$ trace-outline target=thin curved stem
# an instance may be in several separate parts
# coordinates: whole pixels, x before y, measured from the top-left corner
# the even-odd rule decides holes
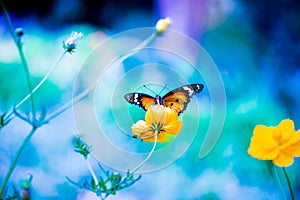
[[[282,167],[286,180],[288,185],[291,197],[292,200],[294,200],[295,199],[291,184],[289,177],[286,171],[285,167]]]
[[[133,170],[132,171],[131,173],[133,174],[134,173],[144,165],[149,159],[152,155],[155,149],[157,142],[158,135],[158,131],[155,131],[155,135],[154,144],[151,150],[146,158]]]
[[[31,92],[26,95],[28,96],[26,96],[18,103],[14,106],[14,109],[16,109],[18,108],[36,92],[41,86],[49,77],[53,72],[54,70],[58,65],[61,60],[62,60],[66,53],[66,51],[63,52],[63,53],[55,63],[50,69],[47,73],[42,79],[35,87]],[[13,109],[12,109],[7,113],[6,118],[8,118],[12,115],[13,111]]]
[[[127,53],[123,55],[118,59],[120,62],[124,61],[124,60],[138,52],[145,47],[156,38],[157,35],[154,33],[152,34],[141,43],[133,49],[129,52],[131,53]]]
[[[285,200],[287,200],[286,197],[285,193],[283,188],[278,174],[276,165],[273,165],[276,179],[281,191],[282,195],[284,199]]]
[[[98,186],[99,182],[92,168],[88,159],[87,157],[86,159],[85,159],[89,170],[94,180],[96,185]]]
[[[95,88],[96,84],[96,83],[91,85],[78,95],[59,108],[48,115],[49,116],[45,119],[45,123],[46,123],[55,118],[59,115],[61,114],[68,109],[73,105],[77,103],[81,100],[87,95]]]
[[[36,127],[33,127],[30,132],[26,137],[22,143],[16,154],[16,155],[12,162],[4,179],[3,183],[1,187],[0,194],[0,200],[3,194],[7,183],[17,163],[23,151],[25,146],[29,143],[32,137],[36,130]]]
[[[2,0],[0,0],[1,8],[3,12],[4,16],[9,28],[10,33],[13,38],[14,42],[17,43],[17,40],[15,36],[15,31],[13,27],[8,13],[6,9]]]
[[[32,90],[32,86],[30,78],[31,77],[28,66],[26,59],[21,46],[18,46],[18,50],[21,60],[22,61],[25,74],[27,83],[28,92],[30,93]],[[32,115],[32,120],[34,124],[36,120],[36,118],[35,120],[36,116],[36,113],[34,99],[33,95],[30,96],[31,101]]]
[[[62,113],[78,102],[87,95],[96,87],[96,83],[94,83],[92,84],[82,92],[71,100],[56,110],[50,114],[48,116],[46,120],[45,118],[45,122],[47,122],[55,118]],[[153,33],[141,43],[136,47],[129,53],[124,55],[122,55],[118,58],[118,62],[120,62],[120,63],[129,57],[133,55],[139,51],[146,46],[156,38],[156,34],[154,33]]]
[[[34,89],[32,89],[32,91],[17,104],[16,103],[15,109],[16,109],[21,105],[40,88],[40,87],[49,77],[53,72],[55,68],[56,68],[58,64],[62,59],[66,53],[66,51],[63,52],[63,53],[55,63],[50,69],[40,82],[36,85]]]
[[[0,0],[1,7],[3,11],[5,19],[8,25],[10,33],[16,45],[23,67],[25,73],[27,85],[28,92],[30,93],[32,89],[31,81],[30,77],[31,77],[28,65],[23,51],[21,41],[17,39],[15,32],[8,13],[2,1],[3,0]],[[35,122],[35,118],[36,114],[34,100],[33,96],[30,96],[31,100],[32,117],[33,125]]]

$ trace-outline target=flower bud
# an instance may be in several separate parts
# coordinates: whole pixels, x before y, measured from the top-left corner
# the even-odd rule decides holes
[[[155,27],[156,29],[156,34],[159,35],[165,32],[168,27],[170,24],[171,23],[170,18],[166,17],[168,18],[158,20],[158,22],[157,22]]]
[[[18,37],[22,37],[24,34],[23,28],[17,28],[16,27],[15,32]]]
[[[70,37],[65,41],[63,41],[63,47],[67,52],[71,53],[75,51],[77,43],[79,43],[77,42],[83,38],[83,34],[80,32],[72,32]]]

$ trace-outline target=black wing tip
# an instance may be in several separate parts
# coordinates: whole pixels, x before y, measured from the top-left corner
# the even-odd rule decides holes
[[[145,107],[141,104],[137,104],[134,100],[134,96],[137,94],[140,94],[138,93],[128,93],[124,95],[125,100],[129,103],[137,106],[141,108],[146,111],[147,111]]]
[[[131,98],[129,97],[133,95],[130,93],[128,93],[124,95],[125,100],[127,100],[128,102],[128,100]]]
[[[196,87],[196,91],[195,89],[196,93],[202,92],[201,91],[203,90],[204,86],[204,84],[198,83],[196,84],[190,84],[194,87]]]

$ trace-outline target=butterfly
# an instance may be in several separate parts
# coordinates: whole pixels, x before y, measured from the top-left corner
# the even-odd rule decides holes
[[[170,91],[162,97],[160,95],[156,95],[155,97],[150,96],[150,95],[142,93],[128,93],[124,95],[125,100],[132,104],[136,105],[142,108],[147,111],[151,105],[157,104],[166,106],[174,110],[178,113],[178,116],[186,109],[189,102],[192,97],[203,90],[204,86],[203,84],[188,84],[190,85],[186,85],[182,86]]]

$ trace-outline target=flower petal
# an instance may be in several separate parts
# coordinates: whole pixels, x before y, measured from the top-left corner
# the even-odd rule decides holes
[[[294,161],[293,157],[287,155],[283,153],[279,153],[277,157],[274,160],[273,158],[273,163],[277,165],[277,166],[284,167],[292,165]]]
[[[173,121],[177,121],[178,117],[178,113],[176,112],[174,111],[176,110],[170,109],[168,106],[166,109],[168,114],[166,118],[165,124],[167,124]]]
[[[277,128],[282,132],[292,132],[296,131],[294,129],[294,123],[293,121],[289,119],[284,119],[286,120],[282,120],[278,126]]]
[[[295,132],[294,127],[294,123],[293,121],[289,119],[284,119],[286,120],[282,120],[280,123],[276,128],[276,133],[274,135],[277,141],[278,141],[283,144],[289,142],[290,142],[290,137],[292,137],[293,136]]]
[[[300,134],[291,134],[289,138],[289,139],[284,142],[280,141],[282,142],[281,147],[282,149],[286,149],[289,148],[295,144],[299,143],[300,141]]]
[[[272,146],[277,143],[275,141],[273,138],[273,132],[274,134],[275,127],[267,127],[263,125],[258,125],[254,128],[252,140],[253,138],[255,141],[260,143],[266,145],[266,141],[268,146]]]
[[[272,160],[278,156],[279,151],[278,149],[274,147],[275,148],[270,148],[268,149],[264,148],[261,146],[254,145],[250,145],[249,149],[248,147],[248,152],[252,157],[263,160]]]
[[[154,136],[154,132],[151,128],[150,129],[147,125],[145,121],[141,120],[140,119],[137,123],[133,124],[131,128],[132,128],[132,130],[133,134],[137,136],[142,139],[148,138]]]
[[[264,160],[271,160],[278,156],[278,144],[274,140],[272,135],[274,130],[274,127],[268,127],[261,125],[257,125],[254,130],[253,132],[253,136],[251,139],[250,147],[248,149],[248,153],[253,157]]]
[[[298,142],[290,146],[283,149],[283,152],[288,155],[292,157],[296,157],[300,156],[300,141],[298,141]]]
[[[163,130],[164,130],[166,134],[179,135],[177,134],[181,131],[182,127],[182,122],[180,121],[173,121],[168,124],[164,126],[163,125]]]
[[[164,124],[168,113],[167,114],[166,107],[162,105],[152,105],[148,110],[145,117],[147,123],[150,124]]]
[[[146,122],[141,120],[132,126],[132,132],[143,140],[145,141],[149,141],[154,142],[155,138],[155,131],[159,131],[157,141],[160,142],[165,142],[166,140],[166,135],[164,134],[168,134],[177,135],[180,130],[181,130],[182,126],[182,122],[177,120],[178,116],[176,112],[169,108],[165,106],[161,105],[153,105],[147,110],[145,118]]]
[[[158,133],[158,137],[157,135],[158,139],[157,137],[157,142],[165,142],[166,141],[166,137],[164,133],[162,132]],[[155,135],[152,136],[148,138],[144,138],[143,141],[148,142],[154,142],[155,140]]]

